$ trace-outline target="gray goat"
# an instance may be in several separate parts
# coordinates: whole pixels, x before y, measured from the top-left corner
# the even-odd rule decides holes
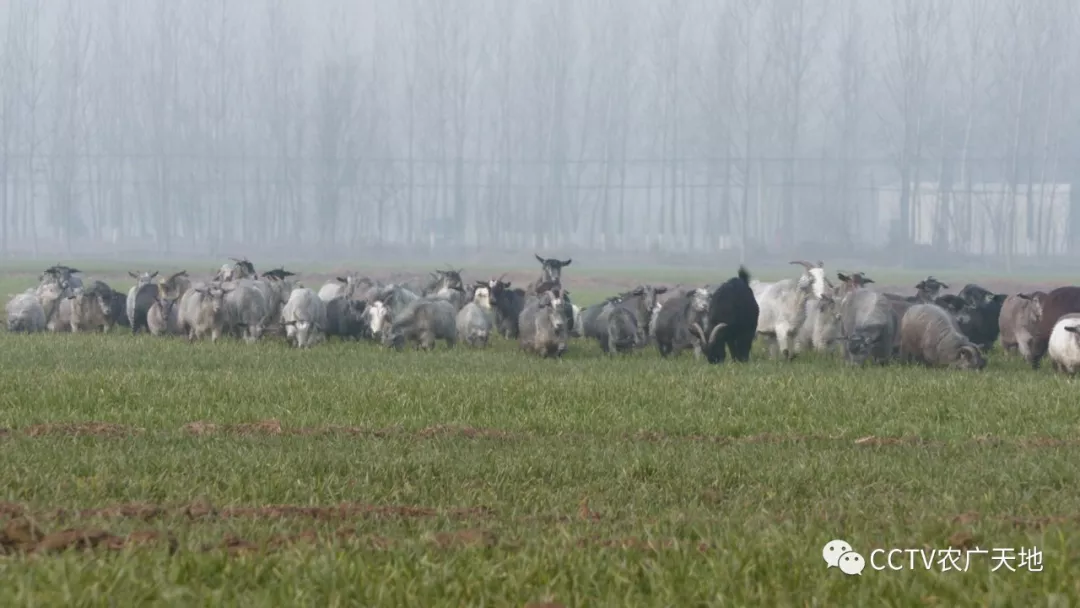
[[[456,310],[451,302],[441,299],[423,299],[414,301],[393,318],[393,322],[389,330],[383,332],[383,345],[399,349],[407,342],[415,342],[417,348],[428,350],[433,349],[437,340],[444,340],[448,348],[453,348],[457,342]]]
[[[239,280],[245,278],[257,278],[257,274],[254,265],[246,258],[234,258],[230,257],[233,263],[223,265],[215,276],[214,280],[221,283]]]
[[[979,348],[962,333],[954,317],[943,308],[934,304],[915,304],[908,309],[901,320],[900,328],[901,338],[901,357],[908,362],[915,361],[929,367],[950,367],[962,369],[981,370],[987,365]]]
[[[608,314],[606,351],[610,356],[617,353],[624,354],[629,352],[635,347],[640,348],[646,344],[645,329],[638,324],[637,317],[630,309],[617,306]]]
[[[543,357],[561,357],[567,349],[568,331],[564,314],[564,306],[561,290],[556,287],[527,302],[518,319],[519,335],[519,345],[523,350],[537,354]]]
[[[842,342],[842,350],[848,363],[860,366],[868,357],[880,365],[886,364],[892,359],[894,338],[898,325],[898,320],[888,299],[882,294],[867,288],[856,288],[848,293],[839,304]]]
[[[195,285],[183,295],[179,302],[179,320],[180,330],[191,341],[202,339],[209,335],[214,342],[220,337],[224,329],[223,292],[220,287],[215,284],[207,285]]]
[[[136,326],[135,318],[136,296],[138,291],[142,286],[150,284],[158,274],[158,271],[151,272],[128,271],[128,275],[137,280],[136,284],[130,288],[127,294],[126,305],[126,313],[130,326]]]
[[[473,300],[460,309],[456,317],[457,332],[459,338],[474,347],[482,347],[487,346],[490,335],[493,330],[493,313],[491,301],[490,288],[483,286],[477,286],[473,293]]]
[[[702,288],[688,290],[666,301],[661,307],[650,327],[659,352],[662,357],[673,355],[677,356],[686,349],[693,348],[697,359],[704,353],[704,329],[708,324],[709,302],[709,292]]]
[[[7,328],[9,332],[20,332],[31,333],[45,330],[46,320],[46,314],[41,302],[32,289],[24,293],[14,295],[6,305],[7,321]]]
[[[351,299],[343,294],[333,298],[325,303],[327,322],[326,332],[327,336],[339,336],[342,340],[349,339],[358,340],[366,335],[367,327],[364,316],[367,305],[362,301]]]
[[[633,314],[635,318],[636,325],[648,334],[658,296],[667,292],[667,287],[655,287],[651,285],[639,285],[629,292],[621,295],[616,307],[627,310]]]
[[[70,303],[70,326],[73,333],[93,331],[107,331],[111,324],[107,311],[108,303],[106,299],[111,299],[112,291],[107,286],[103,288],[96,283],[87,288],[77,288],[67,298]]]
[[[317,344],[325,339],[324,332],[327,324],[325,303],[320,299],[315,291],[309,288],[298,287],[293,289],[282,311],[282,318],[286,331],[286,339],[298,348],[308,348]]]
[[[999,316],[999,324],[1000,338],[1003,349],[1008,353],[1019,353],[1027,363],[1031,364],[1033,358],[1031,347],[1034,333],[1038,326],[1042,316],[1042,305],[1047,293],[1040,291],[1030,293],[1020,293],[1011,295],[1004,301]]]
[[[179,308],[176,298],[170,295],[166,295],[161,291],[159,285],[159,293],[146,315],[146,322],[149,333],[154,336],[177,335],[181,334],[179,319]]]
[[[236,282],[231,286],[223,286],[224,295],[226,331],[237,337],[242,337],[249,343],[259,340],[272,316],[268,300],[272,295],[272,289],[265,281],[244,279]]]

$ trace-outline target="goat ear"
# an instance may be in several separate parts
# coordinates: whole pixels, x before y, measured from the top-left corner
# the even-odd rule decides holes
[[[866,284],[875,283],[875,281],[873,279],[864,277],[862,280],[862,283]]]
[[[1080,326],[1075,325],[1071,325],[1069,326],[1065,326],[1063,329],[1066,331],[1076,334],[1080,333]]]
[[[852,278],[848,276],[841,272],[837,272],[837,276],[839,280],[843,282],[847,282]]]

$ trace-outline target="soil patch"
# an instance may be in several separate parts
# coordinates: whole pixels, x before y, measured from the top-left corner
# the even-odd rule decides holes
[[[866,436],[855,440],[855,444],[861,446],[920,446],[941,445],[940,442],[933,442],[914,436],[892,437],[886,437]]]
[[[509,431],[466,426],[436,425],[414,431],[410,431],[400,426],[376,428],[328,425],[317,427],[284,428],[278,419],[269,419],[252,423],[228,424],[218,424],[205,421],[196,421],[182,425],[181,430],[187,433],[200,436],[218,434],[247,435],[282,435],[305,436],[340,435],[378,438],[411,436],[422,438],[451,437],[497,439],[506,439],[520,436],[520,434]]]
[[[129,546],[144,545],[167,545],[171,553],[175,553],[179,545],[173,534],[151,530],[134,532],[125,536],[114,535],[98,528],[72,528],[46,533],[32,520],[21,517],[9,519],[0,534],[0,554],[44,554],[59,553],[69,550],[85,550],[100,548],[119,550]]]
[[[142,503],[130,503],[78,510],[56,509],[42,513],[38,518],[64,520],[96,518],[111,519],[138,519],[146,521],[163,518],[208,519],[299,519],[332,520],[361,518],[404,519],[435,518],[440,517],[457,520],[492,518],[496,514],[491,508],[482,506],[445,510],[419,506],[376,505],[360,503],[344,503],[334,506],[269,505],[250,507],[232,507],[218,508],[206,501],[196,501],[188,504],[170,506]],[[25,507],[12,503],[0,503],[0,513],[12,516],[23,516],[29,512]]]
[[[48,436],[52,435],[79,436],[122,437],[144,432],[144,429],[118,424],[92,421],[79,423],[52,423],[32,425],[22,430],[23,434],[30,437]]]

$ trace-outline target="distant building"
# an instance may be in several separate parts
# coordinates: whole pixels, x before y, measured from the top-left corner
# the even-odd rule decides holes
[[[972,255],[1001,255],[1007,249],[1006,238],[1010,216],[1012,220],[1013,254],[1018,256],[1061,255],[1068,252],[1071,184],[1053,183],[1031,186],[1031,199],[1027,183],[1018,185],[1015,196],[1004,183],[974,183],[969,194],[959,183],[952,192],[941,193],[937,182],[923,182],[911,191],[911,244],[931,246],[937,244],[950,251]],[[900,185],[893,184],[879,190],[874,204],[858,214],[860,238],[868,245],[889,243],[891,235],[900,233]]]

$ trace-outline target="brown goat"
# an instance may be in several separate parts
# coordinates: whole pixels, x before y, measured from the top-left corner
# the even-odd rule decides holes
[[[1038,369],[1041,359],[1046,355],[1050,336],[1055,325],[1062,316],[1072,313],[1080,313],[1080,287],[1072,286],[1067,286],[1055,289],[1048,293],[1043,302],[1041,318],[1032,333],[1030,362],[1033,369]]]

